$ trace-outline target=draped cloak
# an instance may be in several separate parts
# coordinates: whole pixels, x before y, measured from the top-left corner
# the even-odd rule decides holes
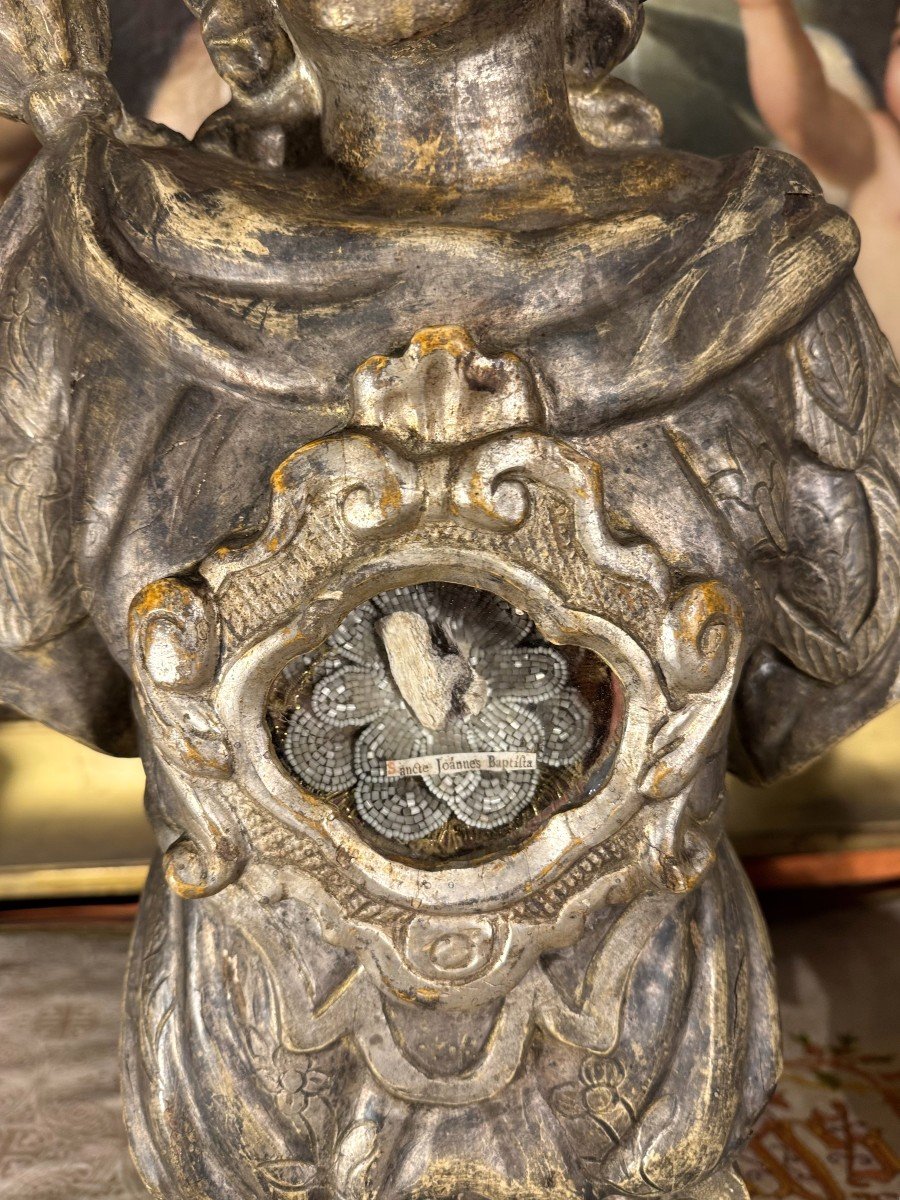
[[[760,635],[739,699],[735,767],[748,777],[772,777],[796,768],[887,703],[895,671],[896,549],[885,513],[896,493],[896,367],[849,275],[859,246],[852,221],[826,204],[806,169],[788,156],[762,150],[718,163],[659,152],[598,152],[596,180],[558,180],[540,201],[502,195],[448,204],[439,222],[429,211],[392,212],[313,172],[278,176],[220,162],[195,150],[124,145],[85,125],[64,148],[44,152],[0,216],[0,464],[5,480],[0,514],[2,695],[20,710],[106,751],[130,751],[125,618],[132,596],[150,579],[189,568],[226,536],[246,534],[263,523],[268,476],[291,451],[347,422],[349,375],[365,357],[402,348],[418,328],[462,324],[483,347],[518,352],[544,383],[553,431],[580,443],[603,463],[611,517],[656,541],[677,571],[708,570],[752,556],[744,581]],[[821,489],[839,490],[867,551],[843,561],[832,524],[814,512]],[[652,456],[681,519],[674,523],[656,500],[621,486],[638,456]],[[877,460],[878,481],[867,487],[854,472]]]

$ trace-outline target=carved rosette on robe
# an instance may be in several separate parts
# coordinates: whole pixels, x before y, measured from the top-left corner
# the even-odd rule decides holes
[[[643,1195],[680,1193],[716,1173],[721,1196],[729,1160],[769,1094],[777,1069],[772,988],[762,923],[709,800],[709,768],[726,753],[730,705],[746,649],[742,608],[723,582],[675,578],[653,544],[611,531],[604,512],[602,472],[595,461],[547,433],[542,397],[532,374],[515,355],[484,356],[461,329],[423,330],[401,358],[371,358],[354,374],[351,428],[298,450],[273,475],[270,519],[257,540],[213,552],[193,575],[146,586],[131,608],[135,678],[171,826],[184,830],[165,855],[165,877],[182,902],[155,881],[141,922],[153,944],[135,949],[126,1058],[131,1104],[140,1108],[147,1135],[136,1142],[144,1174],[189,1192],[214,1176],[218,1139],[238,1128],[237,1166],[279,1196],[317,1185],[341,1196],[445,1194],[434,1140],[447,1139],[454,1181],[498,1195],[497,1147],[473,1148],[469,1136],[491,1141],[486,1105],[525,1162],[534,1197],[558,1195],[574,1169],[585,1185]],[[437,869],[378,851],[360,828],[301,786],[279,758],[265,711],[274,679],[340,627],[350,612],[379,594],[427,581],[483,587],[530,617],[549,643],[589,648],[615,672],[622,711],[614,760],[568,807],[539,822],[517,847]],[[197,1125],[197,1160],[164,1152],[172,1116]],[[218,1098],[213,1083],[223,1053],[243,1084],[230,1099]],[[197,990],[187,1006],[177,999],[180,978]]]

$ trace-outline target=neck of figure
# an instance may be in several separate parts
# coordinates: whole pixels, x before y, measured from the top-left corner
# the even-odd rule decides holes
[[[517,11],[500,33],[485,20],[473,20],[440,35],[384,48],[344,44],[320,59],[319,72],[323,90],[323,139],[327,156],[350,173],[379,182],[447,189],[481,187],[536,175],[580,142],[570,114],[564,71],[560,5],[542,0],[521,0]]]

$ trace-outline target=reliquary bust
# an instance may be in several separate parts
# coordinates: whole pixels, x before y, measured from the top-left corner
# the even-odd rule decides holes
[[[780,1069],[776,1003],[766,934],[752,893],[721,828],[726,768],[757,782],[795,771],[890,703],[898,670],[898,370],[852,276],[858,234],[796,161],[769,150],[715,162],[662,149],[658,113],[609,73],[639,37],[641,8],[632,0],[199,0],[193,7],[234,99],[189,142],[124,114],[106,75],[107,29],[99,0],[1,0],[0,111],[32,123],[45,148],[0,215],[0,648],[4,701],[102,750],[144,757],[148,812],[162,848],[142,903],[128,977],[122,1069],[133,1154],[150,1192],[167,1200],[597,1200],[609,1196],[731,1200],[747,1195],[733,1167]]]

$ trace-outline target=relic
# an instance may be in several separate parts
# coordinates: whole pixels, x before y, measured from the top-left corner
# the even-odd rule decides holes
[[[641,8],[622,0],[368,0],[210,0],[198,13],[235,100],[191,144],[123,115],[106,77],[105,25],[95,0],[3,0],[0,66],[2,110],[32,122],[46,148],[2,213],[2,698],[73,736],[118,753],[132,746],[132,688],[150,815],[163,849],[142,903],[127,985],[123,1080],[134,1156],[151,1192],[168,1200],[443,1200],[745,1196],[731,1163],[772,1091],[780,1060],[767,934],[722,827],[725,766],[759,781],[796,770],[890,702],[898,661],[898,375],[852,276],[857,233],[795,160],[767,150],[716,163],[661,149],[653,109],[605,75],[637,40]]]

